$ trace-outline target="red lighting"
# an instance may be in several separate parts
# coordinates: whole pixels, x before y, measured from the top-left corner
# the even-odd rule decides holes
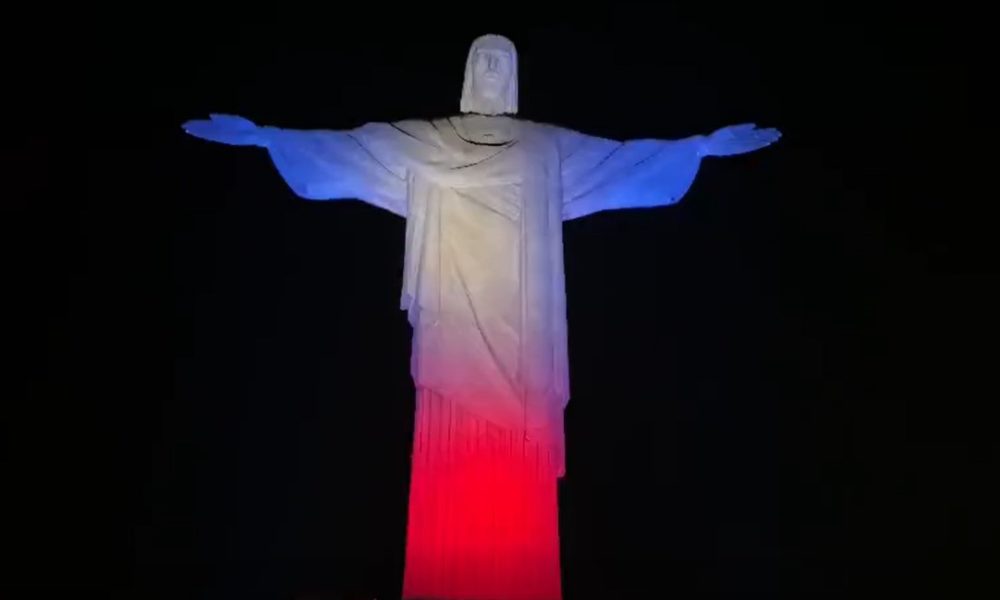
[[[413,453],[403,599],[505,600],[559,600],[561,596],[558,526],[557,487],[558,464],[548,440],[525,440],[523,433],[502,429],[466,413],[456,405],[431,392],[421,391],[418,397]]]

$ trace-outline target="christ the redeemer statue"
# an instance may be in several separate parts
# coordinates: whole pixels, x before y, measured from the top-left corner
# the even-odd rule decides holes
[[[447,118],[369,123],[347,130],[296,130],[258,125],[239,116],[217,115],[183,124],[188,133],[214,142],[265,148],[279,173],[298,197],[311,200],[357,199],[406,218],[405,264],[400,303],[413,329],[411,372],[417,392],[403,592],[406,599],[558,600],[561,596],[556,480],[564,474],[563,414],[569,398],[562,222],[611,209],[664,206],[678,202],[691,186],[703,158],[751,152],[777,141],[779,132],[744,124],[680,140],[644,139],[617,141],[518,118],[517,54],[512,43],[502,36],[488,35],[475,39],[467,59],[459,114]]]

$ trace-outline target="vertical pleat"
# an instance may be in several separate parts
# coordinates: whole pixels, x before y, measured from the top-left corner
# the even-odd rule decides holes
[[[417,397],[403,598],[427,600],[559,600],[561,595],[556,485],[558,464],[546,459],[551,453],[544,440],[528,440],[522,432],[506,430],[472,416],[436,393],[421,391]]]

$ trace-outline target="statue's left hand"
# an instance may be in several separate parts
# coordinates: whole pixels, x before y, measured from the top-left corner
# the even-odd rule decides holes
[[[718,130],[705,137],[702,142],[702,153],[707,156],[730,156],[754,151],[767,146],[775,142],[781,137],[781,133],[776,129],[771,128],[765,129],[757,129],[755,124],[750,123],[725,127]]]

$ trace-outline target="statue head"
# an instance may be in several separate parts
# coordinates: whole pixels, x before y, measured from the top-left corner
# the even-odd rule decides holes
[[[460,107],[462,113],[476,113],[492,115],[501,114],[514,114],[518,111],[517,78],[517,60],[516,49],[510,40],[500,35],[488,34],[478,37],[472,44],[467,59]]]

